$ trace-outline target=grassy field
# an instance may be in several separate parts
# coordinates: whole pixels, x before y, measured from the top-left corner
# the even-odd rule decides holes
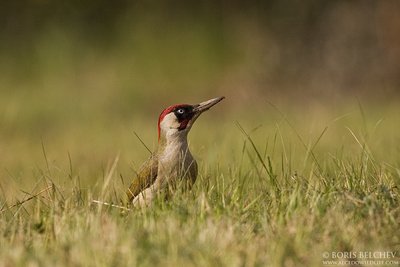
[[[261,1],[241,3],[214,1],[161,2],[155,1],[30,1],[4,1],[0,13],[0,267],[27,266],[339,266],[397,266],[400,260],[400,98],[399,1],[358,2],[354,1]],[[195,103],[224,95],[225,100],[198,119],[189,136],[191,150],[199,165],[198,181],[190,192],[177,192],[170,201],[159,200],[146,210],[127,210],[92,203],[97,200],[124,206],[123,197],[136,171],[150,155],[139,138],[151,149],[156,148],[158,115],[164,107],[181,102]],[[396,253],[385,258],[378,257],[380,252]],[[373,257],[361,257],[369,253],[379,252]],[[372,264],[361,260],[377,260]]]
[[[225,101],[200,118],[189,137],[192,152],[199,161],[199,177],[192,192],[179,192],[169,201],[158,200],[152,207],[145,210],[125,210],[92,204],[93,199],[119,204],[134,173],[149,154],[135,135],[135,131],[151,149],[155,147],[157,110],[154,106],[120,116],[125,110],[112,111],[101,101],[99,110],[92,110],[79,102],[59,101],[42,106],[40,100],[46,97],[54,100],[50,94],[23,97],[15,93],[2,98],[2,107],[0,151],[0,209],[0,266],[270,266],[324,266],[323,260],[335,259],[335,252],[388,251],[397,252],[395,261],[399,262],[400,240],[399,186],[400,182],[399,107],[396,103],[375,106],[355,101],[347,105],[284,105],[260,101],[241,106],[230,103],[229,94]]]

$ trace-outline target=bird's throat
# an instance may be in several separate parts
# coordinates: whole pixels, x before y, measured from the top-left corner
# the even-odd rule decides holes
[[[186,128],[185,129],[173,128],[176,129],[175,131],[170,133],[170,134],[163,132],[160,134],[158,142],[158,152],[160,152],[166,149],[166,147],[187,147],[187,138],[188,132]]]

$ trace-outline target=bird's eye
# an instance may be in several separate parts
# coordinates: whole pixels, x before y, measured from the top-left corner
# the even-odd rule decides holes
[[[184,109],[178,109],[177,112],[179,114],[183,114],[185,112]]]

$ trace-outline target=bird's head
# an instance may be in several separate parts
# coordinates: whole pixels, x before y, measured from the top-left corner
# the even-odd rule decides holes
[[[201,103],[192,105],[188,104],[179,104],[171,106],[163,110],[159,117],[158,124],[158,136],[160,141],[162,137],[168,138],[173,137],[186,136],[189,131],[196,120],[202,113],[221,101],[225,97],[218,97]]]

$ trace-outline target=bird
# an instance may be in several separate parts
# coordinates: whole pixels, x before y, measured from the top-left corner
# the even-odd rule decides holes
[[[156,197],[161,193],[165,193],[166,196],[171,193],[180,185],[185,189],[190,189],[195,182],[198,172],[197,162],[192,155],[189,149],[187,138],[189,132],[193,125],[200,115],[224,99],[225,97],[222,96],[205,101],[198,104],[178,104],[170,106],[163,110],[159,116],[158,121],[158,144],[156,149],[151,155],[149,159],[142,165],[127,191],[128,203],[136,207],[146,207],[152,204]]]

